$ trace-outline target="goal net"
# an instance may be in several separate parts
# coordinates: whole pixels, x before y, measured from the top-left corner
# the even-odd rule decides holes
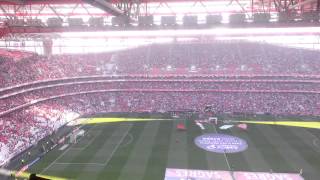
[[[77,129],[79,130],[75,130],[75,131],[71,133],[70,138],[70,143],[74,143],[73,144],[77,143],[77,140],[82,137],[84,136],[85,132],[83,129]]]

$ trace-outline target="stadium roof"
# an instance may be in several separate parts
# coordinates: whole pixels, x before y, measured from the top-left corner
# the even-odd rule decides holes
[[[128,0],[124,1],[118,0],[10,0],[2,0],[0,4],[0,37],[3,36],[0,46],[4,47],[16,47],[17,41],[24,46],[19,48],[28,48],[38,52],[37,48],[42,46],[42,40],[53,39],[53,46],[57,49],[61,50],[61,45],[68,43],[76,46],[82,43],[77,43],[81,38],[88,42],[91,38],[96,42],[100,40],[100,49],[104,48],[106,44],[114,43],[116,40],[129,38],[140,39],[138,44],[144,44],[152,42],[170,42],[178,38],[183,41],[189,38],[197,41],[223,39],[254,39],[257,35],[264,41],[269,36],[279,37],[287,36],[286,39],[294,44],[301,41],[297,36],[301,35],[314,38],[319,36],[319,29],[312,27],[320,24],[307,24],[308,28],[303,24],[299,23],[281,24],[273,23],[243,30],[239,26],[235,28],[226,30],[229,19],[230,14],[239,13],[245,14],[247,19],[252,22],[254,13],[270,13],[271,17],[271,21],[279,17],[279,12],[285,11],[289,14],[299,14],[300,17],[305,12],[318,10],[320,0],[301,0],[297,1],[291,0],[268,0],[264,1],[258,0]],[[197,16],[198,21],[201,25],[205,24],[207,15],[221,15],[222,19],[222,27],[206,27],[200,31],[186,30],[171,30],[173,31],[161,30],[160,25],[162,16],[175,16],[178,25],[182,26],[184,15],[193,16]],[[112,28],[112,18],[116,16],[123,16],[133,18],[130,20],[137,20],[138,16],[153,15],[155,26],[160,28],[153,32],[141,31],[140,26],[123,33],[124,28],[120,29]],[[44,25],[34,27],[22,25],[23,26],[6,27],[5,24],[8,19],[18,19],[28,21],[33,19],[40,20]],[[104,23],[104,27],[92,27],[87,23],[91,18],[103,18]],[[60,19],[64,22],[61,27],[48,27],[46,24],[49,18],[55,18]],[[72,18],[80,18],[85,22],[84,26],[74,27],[69,27],[68,20]],[[124,40],[125,43],[119,46],[131,46],[131,40]],[[309,38],[306,38],[308,46],[315,41],[309,42]],[[272,27],[272,30],[266,30],[265,27]],[[272,38],[275,42],[278,38]],[[137,30],[140,32],[135,32],[131,30]],[[33,38],[34,42],[30,42]]]

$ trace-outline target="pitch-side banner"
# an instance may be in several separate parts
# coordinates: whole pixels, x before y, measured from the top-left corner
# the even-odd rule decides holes
[[[233,172],[233,179],[230,171],[214,171],[204,170],[182,169],[178,169],[166,168],[165,180],[180,180],[184,179],[201,180],[304,180],[299,174],[287,173],[280,173],[260,172],[249,172],[237,171]]]
[[[168,168],[166,169],[165,180],[179,180],[184,179],[203,180],[233,180],[229,171],[217,171],[199,170],[181,169],[172,169]]]
[[[237,171],[233,173],[235,179],[238,180],[303,180],[305,179],[301,177],[300,174],[286,173],[279,173],[261,172],[245,172]]]

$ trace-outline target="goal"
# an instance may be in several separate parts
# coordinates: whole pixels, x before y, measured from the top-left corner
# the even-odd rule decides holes
[[[70,134],[70,143],[74,144],[77,143],[77,140],[85,135],[85,131],[83,129],[80,129],[76,130]]]

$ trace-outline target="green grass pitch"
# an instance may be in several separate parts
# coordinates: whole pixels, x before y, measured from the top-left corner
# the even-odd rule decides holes
[[[193,121],[197,117],[186,119],[181,119],[174,121],[125,122],[119,123],[109,123],[86,126],[87,130],[86,136],[79,140],[77,144],[72,145],[63,151],[56,149],[50,152],[27,171],[71,179],[90,180],[163,180],[166,168],[214,170],[253,171],[262,172],[268,172],[272,169],[273,172],[291,173],[297,173],[303,168],[303,177],[307,180],[320,180],[320,130],[316,129],[309,129],[294,127],[285,127],[266,125],[253,125],[249,124],[247,131],[234,128],[227,130],[221,130],[217,127],[207,125],[205,130],[201,130]],[[198,136],[207,133],[217,133],[215,132],[233,135],[246,140],[248,144],[248,149],[243,152],[225,155],[211,152],[207,152],[197,147],[194,143],[194,139]],[[175,126],[180,122],[185,122],[187,129],[186,131],[178,131]]]

